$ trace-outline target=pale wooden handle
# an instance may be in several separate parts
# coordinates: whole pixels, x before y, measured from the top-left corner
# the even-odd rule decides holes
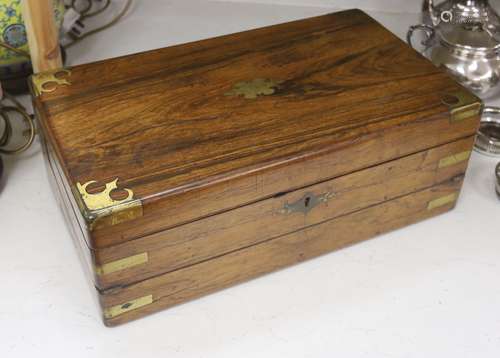
[[[55,24],[54,12],[52,0],[22,0],[22,6],[23,16],[26,28],[33,69],[35,73],[57,69],[63,67],[58,37],[58,31]]]

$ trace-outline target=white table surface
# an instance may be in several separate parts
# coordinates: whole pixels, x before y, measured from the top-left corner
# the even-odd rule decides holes
[[[20,157],[6,159],[7,178],[0,196],[0,357],[253,357],[500,357],[500,202],[494,195],[493,171],[496,160],[474,153],[457,208],[452,212],[351,247],[116,328],[104,327],[75,249],[48,183],[39,144],[36,143],[30,152]],[[87,62],[330,12],[333,8],[286,6],[198,1],[156,1],[139,1],[127,18],[110,30],[83,42],[69,52],[69,64]],[[371,13],[402,38],[409,24],[417,22],[417,14]]]

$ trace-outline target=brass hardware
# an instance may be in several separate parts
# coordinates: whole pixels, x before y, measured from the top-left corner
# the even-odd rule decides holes
[[[123,189],[127,194],[127,198],[120,200],[115,200],[111,198],[111,192],[118,189],[117,179],[105,185],[105,190],[99,193],[93,194],[88,193],[87,187],[97,181],[90,181],[84,184],[77,183],[76,187],[78,194],[76,197],[83,215],[89,225],[89,229],[92,230],[98,227],[111,226],[127,221],[135,219],[143,215],[142,202],[133,198],[133,192],[129,189]]]
[[[335,193],[331,192],[327,193],[319,196],[317,196],[313,193],[306,193],[302,198],[295,202],[291,204],[286,203],[283,209],[281,209],[279,213],[287,215],[293,213],[301,213],[306,214],[310,211],[315,207],[321,203],[325,203],[332,198],[335,197]]]
[[[152,294],[147,296],[141,297],[127,302],[119,305],[113,306],[109,308],[104,309],[104,316],[106,319],[110,319],[120,315],[128,312],[145,306],[153,303],[153,298]]]
[[[92,211],[97,210],[105,209],[105,208],[124,203],[132,200],[133,196],[133,192],[129,189],[124,189],[128,195],[126,199],[120,200],[116,200],[112,199],[110,195],[112,191],[118,189],[117,183],[118,179],[115,180],[105,185],[105,190],[99,193],[95,194],[91,194],[87,192],[87,187],[92,184],[97,183],[96,181],[90,181],[82,185],[79,183],[77,183],[77,187],[87,208]]]
[[[95,271],[97,275],[101,276],[109,274],[147,263],[148,261],[148,253],[146,252],[129,257],[107,263],[97,267]]]
[[[480,100],[472,94],[464,91],[462,92],[457,92],[452,94],[446,95],[442,102],[450,108],[451,122],[456,122],[464,120],[468,118],[480,115],[482,108],[482,104]]]
[[[35,74],[31,77],[32,82],[34,86],[35,96],[39,96],[45,92],[53,92],[57,89],[58,85],[71,85],[67,78],[71,75],[71,71],[67,69],[58,69],[51,71],[43,72]]]
[[[459,153],[443,158],[439,161],[438,168],[440,169],[454,165],[455,165],[461,162],[468,160],[471,154],[471,151],[466,151]]]
[[[428,203],[427,210],[431,210],[450,204],[455,202],[458,198],[458,194],[457,193],[453,193],[448,195],[447,195],[431,201]]]
[[[282,81],[277,81],[270,79],[257,78],[251,81],[237,82],[233,87],[231,91],[225,93],[226,96],[238,96],[242,95],[246,99],[255,99],[259,96],[264,95],[270,95],[274,94],[276,89]]]

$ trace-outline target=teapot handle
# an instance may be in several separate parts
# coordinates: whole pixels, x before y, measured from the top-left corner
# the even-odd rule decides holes
[[[440,22],[440,16],[437,16],[436,13],[434,4],[434,0],[426,0],[427,2],[428,12],[433,25],[434,26],[438,26]]]
[[[413,46],[412,39],[413,35],[416,30],[424,31],[426,35],[426,39],[425,39],[420,43],[425,47],[424,51],[429,47],[432,40],[434,39],[435,35],[435,31],[433,27],[429,25],[423,24],[418,24],[416,25],[410,26],[410,27],[407,34],[407,41],[408,43],[411,47],[416,48]]]

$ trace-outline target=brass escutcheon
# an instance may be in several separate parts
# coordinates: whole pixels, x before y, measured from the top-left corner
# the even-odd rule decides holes
[[[314,208],[321,203],[329,202],[327,201],[336,196],[334,192],[330,192],[317,196],[314,193],[308,192],[302,198],[295,202],[290,204],[286,203],[283,209],[280,210],[280,213],[286,215],[294,213],[301,213],[306,214]]]

